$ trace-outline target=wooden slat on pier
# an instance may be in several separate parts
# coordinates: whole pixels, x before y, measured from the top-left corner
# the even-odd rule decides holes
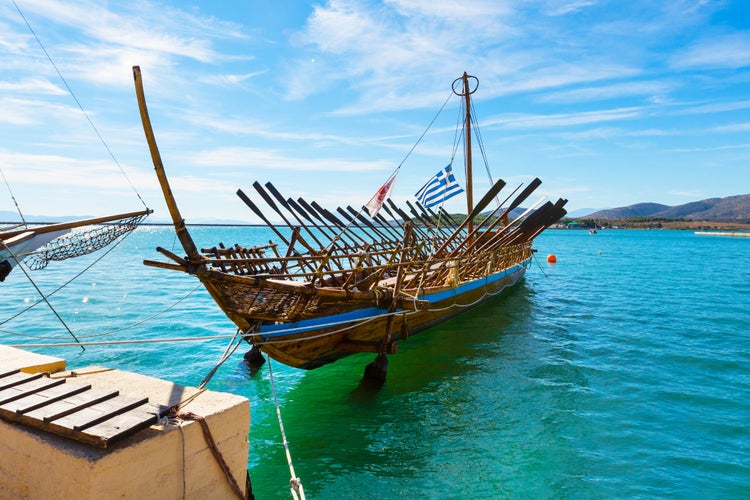
[[[54,379],[45,374],[28,374],[17,370],[5,371],[0,370],[0,418],[50,432],[103,448],[157,422],[159,417],[169,409],[149,404],[148,398],[137,398],[119,395],[119,391],[105,391],[64,378]]]

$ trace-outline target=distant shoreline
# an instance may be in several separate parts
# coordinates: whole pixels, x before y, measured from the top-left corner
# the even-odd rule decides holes
[[[693,221],[677,220],[673,221],[665,220],[650,220],[636,221],[625,219],[594,219],[597,228],[628,229],[660,229],[689,230],[696,231],[700,230],[721,231],[750,231],[750,223],[739,223],[720,221]],[[582,229],[590,229],[587,227],[582,227]]]

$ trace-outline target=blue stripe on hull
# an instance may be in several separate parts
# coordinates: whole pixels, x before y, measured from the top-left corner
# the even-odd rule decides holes
[[[261,326],[259,332],[264,340],[283,336],[294,335],[324,328],[338,326],[361,320],[388,314],[388,310],[376,307],[370,307],[344,313],[290,323],[283,323]],[[495,274],[463,284],[455,288],[441,292],[420,296],[419,300],[428,301],[432,304],[457,297],[505,278],[528,266],[530,259],[521,263]]]

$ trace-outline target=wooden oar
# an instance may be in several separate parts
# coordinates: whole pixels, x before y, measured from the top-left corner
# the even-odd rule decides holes
[[[394,239],[399,240],[400,238],[399,232],[400,226],[397,225],[395,226],[382,215],[383,214],[377,213],[373,219],[377,222],[389,232],[394,238]]]
[[[419,233],[421,239],[428,239],[431,237],[425,233],[423,229],[418,225],[400,208],[389,198],[387,202],[390,206],[402,219],[404,223],[408,222],[412,222],[412,230]],[[384,203],[384,208],[386,207]],[[392,212],[388,212],[389,214]]]
[[[444,221],[443,225],[450,226],[456,226],[458,225],[441,206],[439,210],[441,211],[440,215],[431,209],[433,208],[425,207],[418,201],[414,204],[422,210],[428,213],[430,217],[435,219],[437,221]]]
[[[310,204],[300,197],[297,201],[301,206],[305,208],[310,215],[320,221],[322,226],[328,227],[334,235],[334,239],[338,238],[344,240],[345,236],[348,240],[346,244],[351,247],[357,247],[360,245],[362,240],[358,240],[352,235],[340,230],[339,226],[338,226],[321,214]]]
[[[535,229],[542,219],[554,206],[549,200],[547,202],[521,222],[521,224],[513,231],[506,234],[497,241],[500,246],[512,245],[524,241],[526,235]]]
[[[450,214],[441,206],[439,210],[442,217],[445,218],[450,221],[453,226],[457,226],[460,225],[460,221],[458,221]]]
[[[323,248],[326,246],[318,239],[314,233],[300,218],[295,211],[294,211],[286,200],[270,181],[265,184],[265,185],[268,190],[277,200],[295,219],[300,227],[302,227],[309,234],[316,244]]]
[[[542,213],[538,219],[534,221],[534,224],[519,238],[513,240],[513,244],[521,243],[526,241],[530,241],[545,229],[560,219],[566,212],[562,207],[568,202],[564,199],[559,199],[556,203]]]
[[[411,204],[409,200],[406,200],[405,202],[410,211],[416,220],[420,221],[425,227],[432,228],[437,228],[436,223],[427,216],[418,212],[415,207]]]
[[[369,242],[370,244],[377,243],[380,239],[377,234],[375,235],[367,231],[366,227],[360,224],[355,224],[356,220],[355,216],[349,215],[342,207],[337,207],[336,211],[343,216],[345,221],[348,221],[347,227],[355,227],[364,233],[370,239]]]
[[[265,224],[283,241],[285,245],[289,246],[289,240],[276,228],[274,224],[267,219],[262,212],[248,196],[239,188],[236,193],[240,198]]]
[[[421,220],[425,223],[426,227],[433,228],[434,231],[441,233],[442,237],[446,237],[450,236],[450,228],[443,226],[438,226],[436,222],[430,216],[426,211],[422,210],[421,214],[413,205],[412,205],[410,201],[406,200],[406,203],[412,213]]]
[[[478,249],[475,249],[475,252],[482,252],[491,248],[495,248],[500,246],[507,245],[508,236],[516,233],[521,225],[525,222],[526,218],[533,216],[538,206],[546,199],[543,197],[527,209],[519,216],[508,224],[497,231],[489,240],[482,243]],[[523,221],[518,226],[514,227],[517,221]]]
[[[448,239],[445,240],[439,248],[435,251],[435,255],[438,255],[444,251],[447,247],[461,232],[491,201],[505,185],[505,181],[500,179],[492,186],[467,216],[464,220]]]
[[[489,233],[492,229],[494,227],[500,223],[504,214],[499,217],[485,229],[484,227],[491,219],[513,195],[522,186],[520,185],[512,192],[484,219],[477,225],[473,229],[451,252],[449,256],[453,257],[459,253],[459,251],[468,252],[475,245],[477,241],[474,237],[484,229],[485,234]],[[504,212],[507,213],[508,209]]]
[[[487,230],[488,232],[494,230],[502,221],[506,220],[508,215],[514,210],[530,196],[542,182],[539,178],[535,178],[511,203],[507,208]],[[494,235],[491,240],[480,246],[480,251],[489,247],[490,243],[495,237]],[[500,233],[507,230],[503,228],[499,230]]]
[[[320,206],[317,202],[313,201],[311,204],[314,209],[333,224],[338,227],[340,231],[344,232],[360,241],[363,244],[368,245],[371,243],[358,234],[336,217],[334,214]]]
[[[300,214],[304,218],[316,229],[326,238],[332,243],[335,238],[335,232],[331,231],[329,235],[330,228],[323,225],[319,225],[311,215],[301,206],[290,197],[286,200],[290,207]]]
[[[533,240],[539,234],[553,224],[560,220],[568,212],[562,207],[568,200],[559,199],[555,206],[556,206],[556,211],[550,215],[550,219],[546,221],[544,225],[538,228],[529,238],[529,240]]]
[[[392,244],[396,244],[400,242],[398,242],[391,239],[389,234],[386,234],[382,231],[363,215],[362,211],[358,212],[351,206],[347,206],[347,210],[356,217],[359,221],[363,223],[376,233],[382,239],[380,240],[386,241]]]

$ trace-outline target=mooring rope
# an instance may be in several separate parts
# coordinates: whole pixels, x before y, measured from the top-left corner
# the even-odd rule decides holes
[[[540,270],[545,277],[549,277],[542,267],[537,258],[535,253],[533,253],[534,260],[537,264]]]
[[[18,348],[30,348],[84,346],[97,346],[139,344],[190,342],[198,342],[222,339],[236,339],[238,333],[230,335],[217,335],[197,337],[187,337],[152,339],[143,339],[112,341],[102,341],[71,343],[72,342],[54,343],[24,344],[14,344],[8,346]],[[335,335],[360,326],[372,321],[394,315],[404,315],[409,316],[419,313],[415,306],[415,311],[406,311],[402,310],[366,317],[343,328],[304,338],[310,340]],[[454,303],[441,308],[429,308],[429,312],[438,312],[448,310],[452,308],[466,308],[474,306],[486,298],[498,295],[506,287],[502,287],[497,292],[486,292],[476,300],[466,304]],[[300,341],[298,338],[289,340],[269,340],[255,341],[256,345],[280,344]],[[247,340],[268,335],[268,333],[254,332],[242,332],[242,339]],[[279,330],[273,333],[291,335],[302,330],[306,330],[310,327],[301,327]],[[352,320],[344,320],[340,321],[317,325],[318,329],[348,323]],[[235,351],[241,342],[234,347]]]
[[[239,335],[242,333],[238,328],[235,334],[230,341],[222,356],[217,363],[202,380],[198,387],[200,389],[204,388],[211,379],[218,369],[236,350],[243,341],[243,336]],[[239,338],[239,339],[233,347],[234,341]]]
[[[200,425],[204,438],[213,456],[226,478],[233,492],[239,499],[246,500],[246,497],[239,486],[223,456],[219,450],[208,425],[205,418],[192,412],[183,412],[173,408],[168,419],[178,422],[179,427],[182,428],[181,423],[185,421],[195,421]],[[183,473],[183,490],[185,487],[185,476]]]
[[[304,490],[300,479],[296,476],[292,462],[292,459],[282,420],[273,373],[270,356],[267,356],[267,359],[272,390],[282,439],[291,476],[290,483],[290,489],[292,496],[295,500],[305,500]]]

